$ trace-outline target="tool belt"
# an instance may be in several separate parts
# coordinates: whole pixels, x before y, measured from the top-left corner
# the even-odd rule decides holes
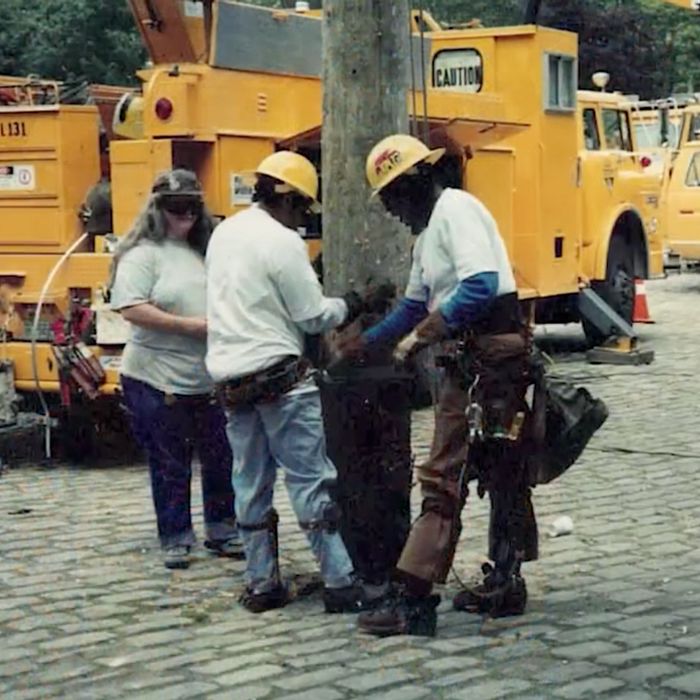
[[[310,363],[306,359],[293,356],[288,356],[270,367],[258,372],[239,378],[221,383],[217,387],[218,394],[225,408],[230,409],[262,403],[270,403],[287,393],[305,377],[310,367]]]

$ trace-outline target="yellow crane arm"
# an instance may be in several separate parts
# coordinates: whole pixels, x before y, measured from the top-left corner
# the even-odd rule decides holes
[[[127,0],[150,58],[154,64],[187,62],[206,62],[208,58],[213,0]]]

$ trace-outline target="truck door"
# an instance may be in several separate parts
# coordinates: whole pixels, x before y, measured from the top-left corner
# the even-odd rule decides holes
[[[606,146],[610,153],[608,177],[612,179],[612,186],[616,200],[622,201],[626,199],[625,195],[620,191],[620,178],[626,172],[640,173],[640,169],[633,151],[629,114],[626,110],[618,109],[611,107],[601,107],[601,116]]]
[[[584,106],[581,113],[584,140],[583,144],[584,148],[580,155],[578,183],[582,189],[583,201],[583,248],[590,247],[599,240],[603,214],[608,212],[613,201],[613,190],[616,173],[614,161],[615,156],[606,149],[602,137],[599,111],[593,106]]]
[[[674,164],[670,180],[668,194],[668,242],[672,251],[690,260],[700,260],[700,143],[686,143],[681,149]]]

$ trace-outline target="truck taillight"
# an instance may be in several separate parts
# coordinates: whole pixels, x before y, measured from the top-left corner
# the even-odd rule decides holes
[[[165,98],[161,98],[156,101],[155,107],[155,113],[158,118],[163,121],[168,120],[171,116],[173,112],[173,104],[169,99]]]

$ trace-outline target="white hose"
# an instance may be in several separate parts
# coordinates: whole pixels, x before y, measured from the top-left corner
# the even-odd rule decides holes
[[[39,321],[44,300],[56,275],[64,263],[76,250],[90,234],[83,233],[65,252],[56,263],[47,277],[40,293],[38,302],[33,321],[31,337],[31,356],[33,376],[36,388],[44,415],[45,430],[44,434],[45,448],[45,455],[47,459],[51,459],[51,420],[48,405],[44,396],[39,379],[36,349]]]

